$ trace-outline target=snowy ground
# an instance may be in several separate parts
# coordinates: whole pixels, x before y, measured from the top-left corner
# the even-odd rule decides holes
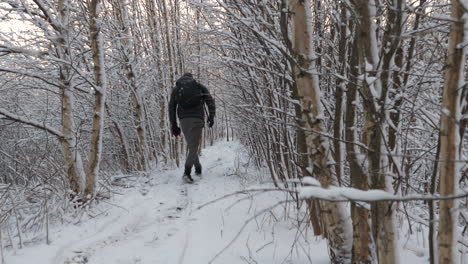
[[[94,210],[102,213],[73,225],[57,226],[52,229],[51,245],[41,243],[18,250],[5,252],[6,263],[11,264],[35,263],[40,264],[167,264],[186,263],[195,264],[218,263],[228,264],[249,263],[329,263],[325,241],[314,237],[303,225],[298,233],[294,219],[284,217],[287,215],[295,215],[293,206],[289,207],[280,206],[270,213],[258,214],[263,210],[287,198],[281,193],[268,193],[250,198],[246,195],[233,196],[198,209],[199,206],[230,193],[254,186],[239,175],[242,162],[238,158],[239,144],[231,142],[222,142],[204,150],[201,159],[204,166],[204,172],[201,178],[196,177],[196,184],[190,185],[181,183],[181,169],[156,171],[150,177],[149,181],[120,195],[116,196],[107,203],[102,203]],[[403,253],[414,263],[422,263],[420,258],[416,258],[408,252]],[[227,249],[223,250],[239,233],[239,237]],[[246,222],[248,223],[243,230],[239,232]]]

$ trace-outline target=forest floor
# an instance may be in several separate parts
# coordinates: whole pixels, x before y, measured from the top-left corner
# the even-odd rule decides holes
[[[184,184],[181,177],[182,169],[158,169],[146,177],[127,177],[125,184],[128,188],[121,187],[112,198],[89,209],[87,215],[73,224],[53,224],[50,229],[50,245],[43,242],[30,244],[21,249],[5,251],[5,264],[23,264],[27,263],[44,264],[177,264],[187,263],[194,264],[219,263],[228,264],[251,263],[330,263],[325,241],[313,235],[309,228],[303,225],[298,228],[297,224],[304,213],[296,210],[294,204],[276,206],[273,210],[263,210],[276,205],[288,198],[284,193],[269,192],[251,196],[246,193],[234,195],[209,204],[208,203],[229,194],[251,188],[271,188],[271,184],[258,184],[259,178],[251,175],[259,174],[248,168],[248,159],[238,142],[220,142],[203,150],[201,158],[204,169],[202,177],[194,176],[196,184]],[[422,259],[406,251],[401,257],[414,263],[423,263]]]

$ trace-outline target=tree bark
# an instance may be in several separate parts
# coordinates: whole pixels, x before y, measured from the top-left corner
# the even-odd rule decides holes
[[[301,177],[308,176],[307,168],[309,167],[308,153],[304,128],[305,126],[302,117],[302,108],[300,104],[295,103],[294,106],[296,126],[297,124],[296,133],[296,143],[298,159],[298,163],[301,173]],[[307,203],[309,214],[309,221],[311,222],[315,235],[318,236],[324,234],[324,231],[318,215],[320,206],[319,207],[318,201],[308,201]],[[283,38],[288,49],[292,50],[292,43],[289,37],[288,20],[287,12],[288,0],[282,0],[281,5],[281,10],[282,10],[280,19],[281,31]],[[300,99],[297,84],[294,80],[290,86],[292,99],[300,101]],[[293,65],[295,62],[291,62]]]
[[[463,74],[465,59],[465,50],[462,44],[464,40],[464,21],[461,19],[465,12],[461,2],[458,0],[452,0],[452,13],[451,17],[454,21],[451,25],[447,62],[445,70],[445,78],[442,107],[440,136],[441,144],[440,155],[439,159],[440,165],[440,195],[444,196],[456,194],[458,187],[458,182],[459,172],[457,167],[459,140],[460,102],[460,90],[463,83]],[[456,263],[457,241],[458,210],[456,210],[458,204],[456,200],[442,200],[440,203],[440,211],[438,241],[439,259],[439,263]]]
[[[374,20],[376,13],[376,6],[374,0],[367,1],[361,0],[351,0],[359,17],[357,37],[359,42],[358,47],[359,64],[364,77],[362,84],[362,92],[364,111],[363,143],[368,147],[367,153],[368,167],[372,188],[393,191],[391,179],[388,175],[388,166],[386,158],[382,153],[385,137],[387,112],[386,107],[389,73],[392,63],[392,59],[400,40],[391,34],[397,34],[401,27],[390,22],[398,23],[398,19],[394,13],[395,6],[389,6],[389,21],[384,37],[382,66],[380,66],[380,58],[378,52],[378,45]],[[398,259],[394,226],[394,203],[387,201],[373,203],[371,207],[373,234],[377,249],[378,263],[400,263]],[[401,6],[403,0],[393,0]]]
[[[297,63],[293,67],[294,79],[297,84],[302,110],[302,119],[304,120],[306,145],[308,149],[310,163],[312,166],[312,174],[317,177],[323,187],[328,188],[329,186],[337,184],[336,177],[333,171],[333,161],[328,140],[322,135],[325,131],[323,121],[323,113],[322,106],[320,101],[321,95],[318,85],[317,75],[314,74],[316,70],[311,59],[313,53],[312,34],[310,26],[311,20],[311,15],[310,2],[307,0],[290,0],[290,9],[292,14],[293,32],[292,51]],[[345,263],[350,261],[351,257],[351,225],[343,203],[321,202],[321,217],[324,224],[327,238],[329,242],[331,259],[333,263]]]
[[[94,66],[94,72],[96,84],[95,92],[95,100],[91,140],[89,166],[86,178],[85,196],[87,200],[91,198],[95,195],[95,189],[99,171],[99,167],[101,158],[105,108],[105,100],[107,85],[104,56],[103,44],[100,25],[98,21],[100,10],[100,0],[92,0],[89,4],[90,28],[90,35],[92,54]]]
[[[428,234],[429,252],[429,264],[435,264],[436,262],[435,256],[436,256],[435,248],[435,244],[434,240],[436,231],[435,214],[434,205],[437,203],[434,201],[428,201],[429,217],[429,230]],[[430,182],[430,186],[429,190],[431,195],[435,194],[438,172],[438,167],[439,163],[434,161],[432,176]],[[435,158],[439,157],[440,153],[440,132],[439,134],[436,153]]]
[[[343,161],[342,145],[341,141],[343,125],[343,102],[344,88],[345,84],[344,81],[337,77],[336,84],[335,103],[336,105],[334,117],[333,131],[334,143],[333,141],[334,149],[334,159],[336,164],[335,167],[336,175],[339,185],[341,185],[341,180],[343,172]],[[341,14],[339,22],[338,20],[340,30],[339,53],[339,61],[340,75],[345,77],[346,73],[346,60],[348,53],[347,47],[348,45],[347,36],[348,24],[349,26],[348,17],[348,11],[344,3],[341,3]]]
[[[78,143],[77,141],[76,128],[74,120],[74,96],[73,92],[74,82],[71,72],[72,70],[70,66],[66,64],[62,64],[60,67],[59,73],[61,85],[62,121],[62,131],[64,138],[61,143],[67,168],[68,179],[71,189],[75,195],[79,194],[84,190],[86,173],[84,167],[80,151],[77,147]],[[62,27],[55,27],[59,34],[56,49],[58,58],[68,61],[70,60],[71,51],[69,49],[69,44],[66,37],[66,28]],[[58,2],[58,8],[62,25],[66,25],[68,21],[68,0],[62,0]],[[41,3],[36,3],[41,7]]]
[[[359,151],[354,142],[357,142],[356,127],[357,123],[356,121],[357,87],[359,71],[358,54],[358,40],[355,38],[353,42],[351,54],[349,57],[350,73],[350,80],[347,86],[346,108],[345,125],[345,133],[347,158],[350,168],[350,179],[352,187],[362,190],[369,190],[368,174],[362,167],[362,163],[359,159]],[[368,209],[364,208],[353,202],[351,204],[351,213],[353,229],[352,263],[375,263],[376,259],[375,246],[369,221],[370,215]]]

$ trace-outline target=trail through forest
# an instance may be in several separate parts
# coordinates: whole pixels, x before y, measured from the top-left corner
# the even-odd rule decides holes
[[[201,161],[205,165],[202,177],[195,176],[196,184],[182,184],[181,169],[165,170],[157,170],[148,177],[136,181],[136,186],[108,201],[103,202],[95,208],[89,210],[92,217],[87,217],[74,225],[57,226],[51,229],[51,244],[40,243],[12,252],[7,252],[6,263],[13,264],[27,263],[62,264],[97,264],[114,263],[118,264],[145,263],[173,264],[178,263],[206,264],[222,252],[212,263],[329,263],[325,241],[317,239],[303,226],[298,230],[292,226],[292,220],[284,217],[286,209],[292,213],[294,209],[280,206],[270,212],[261,215],[261,211],[287,198],[284,194],[275,194],[265,193],[250,199],[247,195],[236,195],[198,209],[199,206],[231,193],[255,186],[245,181],[241,174],[245,173],[244,162],[239,154],[240,144],[233,142],[221,142],[202,151]],[[249,222],[236,241],[224,251],[223,250],[236,236],[246,222]]]
[[[37,263],[53,264],[194,263],[374,263],[468,263],[468,89],[467,80],[468,0],[313,0],[280,0],[258,1],[232,0],[126,0],[112,1],[90,0],[0,0],[0,264]],[[210,106],[206,116],[210,128],[205,134],[205,142],[220,142],[203,150],[204,175],[193,186],[182,183],[182,169],[173,165],[185,160],[180,143],[171,136],[178,133],[176,118],[203,117],[203,109],[182,115],[183,105],[176,81],[189,72],[205,90],[191,92]],[[211,202],[233,192],[237,194]],[[263,191],[244,190],[261,187]]]

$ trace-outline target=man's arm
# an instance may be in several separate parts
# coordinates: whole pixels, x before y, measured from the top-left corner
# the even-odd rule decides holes
[[[176,96],[176,92],[177,88],[174,88],[171,93],[170,97],[169,106],[169,116],[170,122],[172,127],[177,126],[176,113],[177,105]]]

